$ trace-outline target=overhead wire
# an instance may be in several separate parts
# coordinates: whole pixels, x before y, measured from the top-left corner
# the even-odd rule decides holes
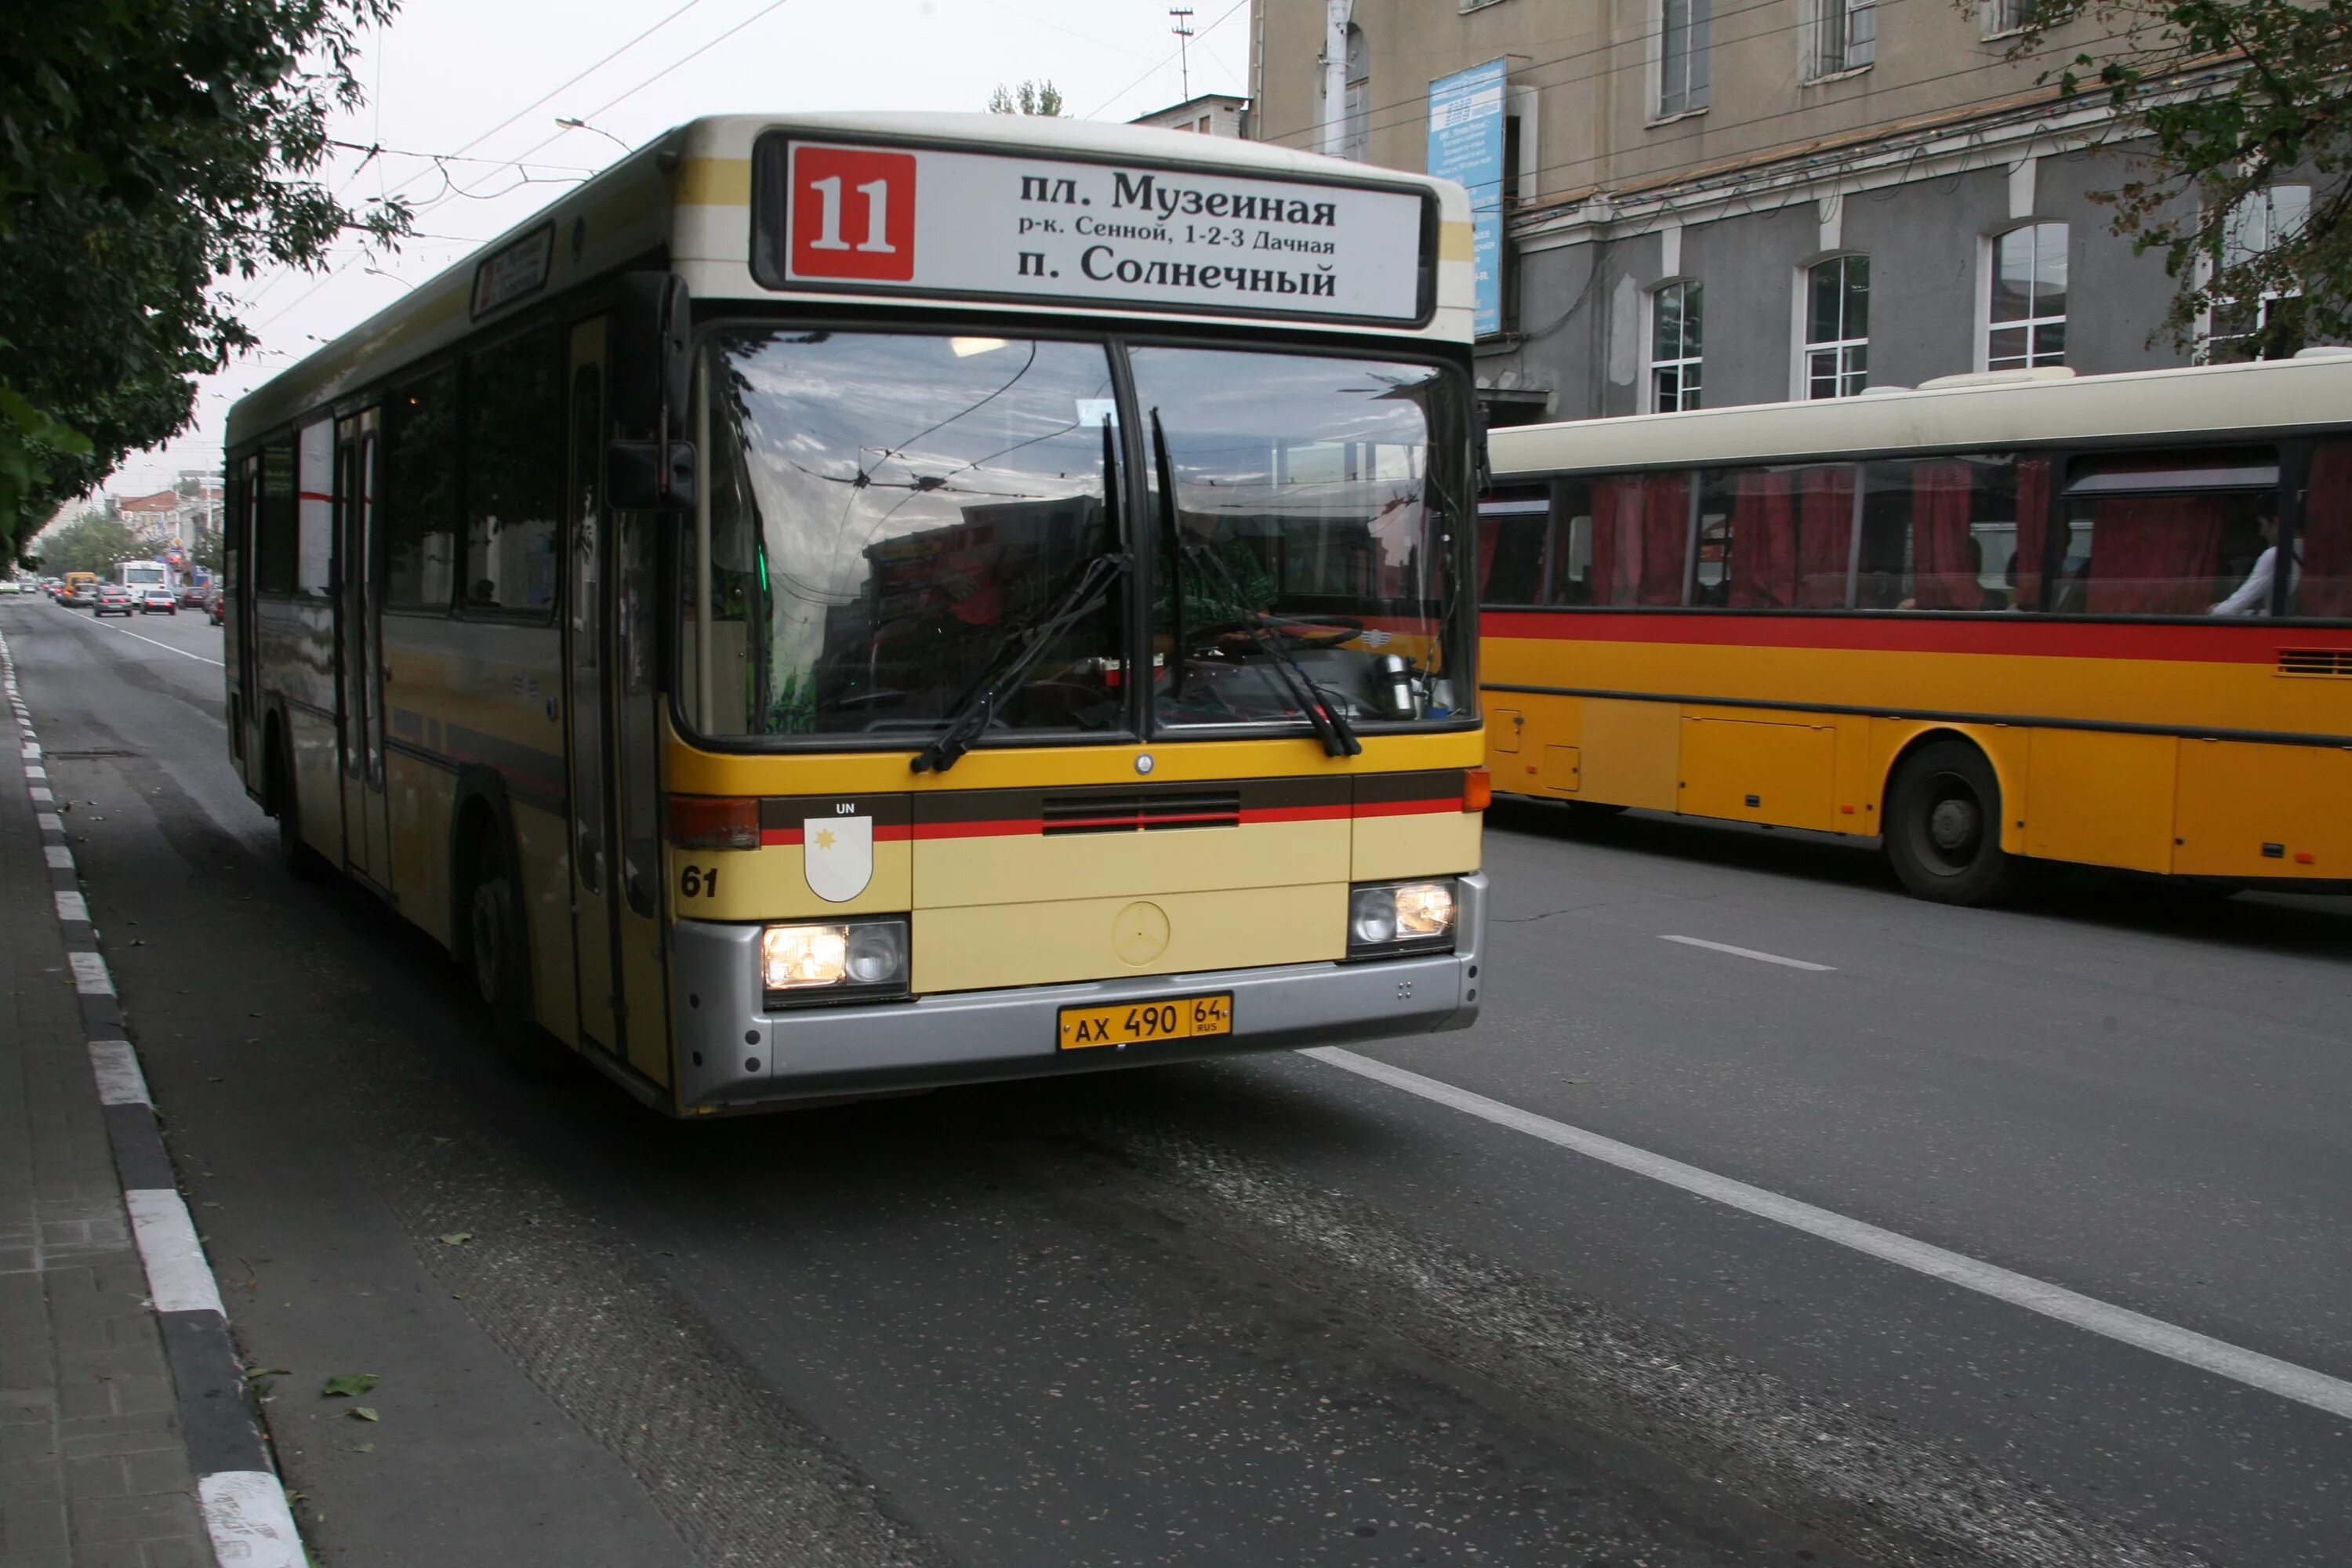
[[[1091,121],[1144,82],[1177,62],[1181,52],[1171,53],[1084,117]],[[1198,43],[1249,4],[1249,0],[1235,0],[1234,4],[1194,36],[1193,42]]]

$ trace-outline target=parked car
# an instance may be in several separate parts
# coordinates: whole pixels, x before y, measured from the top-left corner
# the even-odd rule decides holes
[[[104,584],[97,590],[93,606],[93,615],[100,617],[109,614],[121,614],[127,618],[134,613],[136,602],[131,589],[116,584]]]
[[[216,626],[223,625],[225,614],[225,592],[216,588],[210,592],[205,606],[208,624]]]
[[[146,588],[137,595],[139,611],[142,616],[161,613],[175,616],[178,605],[177,595],[167,586],[159,584]]]
[[[13,578],[0,580],[0,594],[10,595],[21,595],[25,590],[24,584]]]

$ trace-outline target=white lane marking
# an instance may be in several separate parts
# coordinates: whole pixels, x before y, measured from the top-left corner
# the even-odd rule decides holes
[[[80,892],[59,890],[54,894],[58,920],[90,923],[85,895]]]
[[[92,1040],[88,1043],[95,1079],[102,1105],[127,1104],[152,1105],[151,1097],[132,1046],[126,1040]]]
[[[1594,1159],[2081,1329],[2351,1420],[2352,1383],[2235,1345],[2097,1299],[1532,1113],[1465,1089],[1338,1047],[1313,1047],[1299,1054]]]
[[[74,973],[78,994],[110,995],[115,994],[112,981],[101,955],[94,952],[72,951],[67,955]]]
[[[199,1505],[218,1563],[237,1564],[239,1568],[304,1568],[308,1561],[280,1480],[268,1471],[220,1471],[198,1479]]]
[[[46,846],[45,852],[47,866],[54,869],[72,869],[74,865],[70,850],[64,846]]]
[[[157,1311],[209,1310],[225,1313],[214,1278],[205,1260],[190,1214],[179,1193],[171,1189],[129,1189],[123,1194],[143,1263],[153,1305]]]
[[[37,826],[46,831],[64,832],[64,827],[61,816],[53,812],[37,812]]]
[[[1743,947],[1684,935],[1662,935],[1660,940],[1722,952],[1783,966],[1811,972],[1834,972],[1834,966],[1786,957]]]
[[[112,627],[124,635],[184,657],[218,667],[223,667],[223,660],[207,658],[130,630],[126,627]]]

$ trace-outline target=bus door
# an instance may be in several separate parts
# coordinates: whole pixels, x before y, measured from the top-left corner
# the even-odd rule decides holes
[[[613,882],[614,831],[609,800],[611,762],[604,673],[606,661],[608,554],[601,485],[605,322],[602,317],[575,327],[570,345],[564,596],[565,716],[572,908],[578,1012],[583,1044],[620,1056],[626,1046],[614,982],[616,926]]]
[[[379,597],[375,579],[376,549],[373,491],[379,439],[376,410],[339,421],[336,433],[336,545],[341,563],[338,602],[339,714],[346,864],[379,888],[390,887],[389,816],[385,791]]]

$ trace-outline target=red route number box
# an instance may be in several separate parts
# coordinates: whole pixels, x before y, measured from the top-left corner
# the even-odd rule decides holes
[[[917,158],[911,153],[800,144],[792,150],[790,215],[789,271],[793,277],[906,283],[914,279]]]

